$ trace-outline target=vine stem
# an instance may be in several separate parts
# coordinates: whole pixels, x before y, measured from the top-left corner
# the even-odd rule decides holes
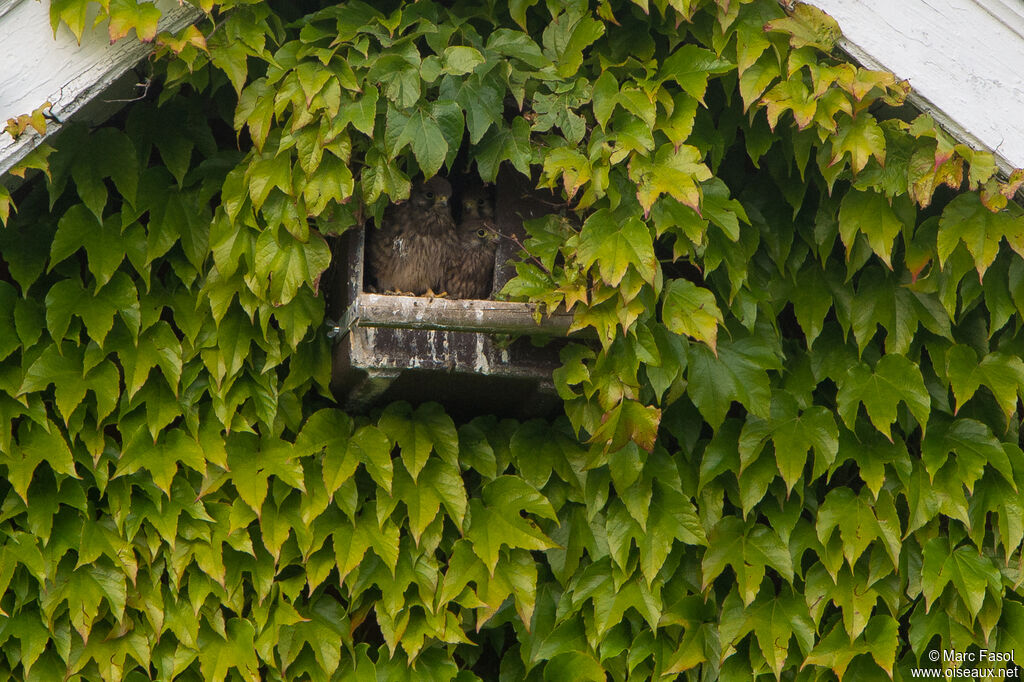
[[[506,234],[498,232],[499,235],[511,241],[516,245],[544,272],[550,277],[553,277],[553,273],[532,253],[525,246],[521,240],[515,234]]]

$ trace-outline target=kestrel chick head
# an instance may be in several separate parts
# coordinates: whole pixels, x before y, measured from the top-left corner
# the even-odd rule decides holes
[[[469,189],[464,192],[461,202],[461,217],[463,221],[467,220],[485,218],[492,218],[494,214],[494,209],[487,191],[483,186],[477,186]]]
[[[485,218],[466,218],[458,225],[457,232],[460,245],[463,249],[476,251],[481,250],[489,250],[493,253],[496,248],[500,235],[491,221]]]
[[[409,205],[420,211],[426,211],[450,216],[449,204],[452,196],[452,189],[450,184],[444,177],[435,176],[430,179],[414,186],[410,194]]]

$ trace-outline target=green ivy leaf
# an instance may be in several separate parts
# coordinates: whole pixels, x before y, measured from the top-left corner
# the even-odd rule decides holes
[[[114,323],[115,316],[119,315],[126,324],[133,335],[139,334],[140,312],[137,290],[131,279],[122,273],[117,273],[108,284],[98,291],[83,287],[76,279],[63,280],[51,287],[45,299],[47,327],[54,339],[63,339],[67,332],[72,316],[79,316],[83,321],[89,336],[102,346]]]
[[[771,392],[767,370],[781,368],[779,356],[763,336],[758,335],[718,344],[717,356],[708,348],[702,345],[691,346],[689,350],[687,380],[689,394],[705,419],[715,428],[722,424],[733,400],[738,401],[752,413],[763,418],[770,417]]]
[[[717,345],[718,325],[724,325],[724,318],[718,306],[713,293],[686,280],[678,279],[669,282],[664,289],[662,316],[666,327],[673,333],[687,335],[708,345],[712,351],[717,353]]]
[[[458,468],[437,459],[427,461],[415,482],[401,467],[396,475],[393,493],[406,504],[409,517],[410,531],[414,540],[418,545],[424,532],[437,516],[442,502],[448,514],[458,527],[462,527],[467,508],[467,496]]]
[[[999,440],[995,438],[990,428],[981,422],[971,419],[956,419],[948,423],[939,421],[934,428],[930,428],[921,445],[921,459],[930,477],[934,478],[937,471],[945,465],[950,454],[955,454],[956,470],[967,490],[973,492],[976,481],[982,477],[986,463],[998,471],[1016,492],[1016,486],[1010,461]]]
[[[462,131],[462,111],[452,102],[435,102],[431,110],[419,109],[408,115],[398,109],[388,108],[386,137],[389,153],[394,156],[407,146],[411,149],[425,177],[433,177],[445,161],[449,151],[449,144],[443,127],[451,129],[451,124],[443,117],[456,116],[456,127]]]
[[[848,428],[853,429],[859,405],[863,403],[874,426],[892,441],[890,426],[896,419],[898,402],[904,402],[923,429],[927,425],[930,408],[930,399],[919,368],[905,356],[888,354],[882,357],[872,371],[865,363],[859,363],[849,369],[839,388],[837,399],[838,412]]]
[[[948,378],[956,400],[955,413],[968,401],[972,398],[980,386],[985,385],[992,393],[1008,419],[1017,408],[1019,392],[1024,388],[1024,364],[1019,357],[1000,352],[989,353],[979,363],[977,353],[969,346],[958,344],[953,346],[946,352],[945,363],[946,374]]]
[[[621,221],[610,210],[602,209],[591,215],[583,225],[578,248],[578,257],[582,266],[587,269],[596,262],[602,280],[610,286],[618,286],[631,265],[645,281],[653,283],[657,273],[658,265],[654,253],[649,230],[645,223],[634,217]]]
[[[557,14],[543,32],[542,39],[545,56],[557,65],[556,70],[558,76],[565,78],[574,75],[583,63],[583,51],[605,33],[604,23],[574,11]]]
[[[954,248],[962,241],[973,257],[980,278],[995,259],[1001,240],[1005,237],[1012,248],[1019,254],[1024,254],[1024,216],[1021,211],[1007,209],[994,213],[984,206],[977,193],[967,192],[957,196],[946,206],[939,221],[937,249],[940,264],[943,268]]]
[[[882,531],[873,509],[873,504],[862,495],[855,495],[849,488],[840,488],[829,492],[819,509],[815,526],[818,538],[824,544],[828,544],[834,530],[838,527],[843,556],[852,569],[859,558],[873,541],[881,535]]]
[[[748,627],[752,627],[759,646],[769,666],[778,678],[789,656],[790,640],[795,637],[801,652],[808,653],[814,640],[815,627],[808,614],[806,605],[801,597],[788,589],[783,589],[783,594],[773,599],[769,599],[753,604],[747,617]]]
[[[16,493],[28,504],[28,491],[35,471],[40,464],[45,462],[57,473],[77,478],[70,448],[54,424],[38,425],[33,422],[23,422],[18,428],[18,447],[9,452],[3,452],[0,457],[7,468],[7,478]]]
[[[403,462],[413,481],[417,481],[420,472],[425,466],[432,451],[436,453],[444,461],[453,466],[457,464],[458,452],[458,434],[452,420],[437,403],[426,403],[414,409],[407,402],[397,402],[387,406],[378,423],[380,429],[394,442],[398,444]]]
[[[975,618],[980,611],[988,588],[998,592],[1001,588],[1001,579],[998,570],[989,558],[978,554],[975,548],[968,546],[951,548],[948,538],[941,537],[931,539],[924,545],[921,582],[926,608],[930,608],[936,599],[940,597],[946,586],[951,583],[970,613],[971,618]]]
[[[821,638],[813,649],[804,660],[805,665],[825,666],[831,669],[841,680],[854,657],[870,653],[871,649],[867,643],[859,638],[852,641],[842,624],[837,623],[828,634]]]
[[[223,635],[214,632],[204,631],[199,642],[199,655],[200,669],[205,679],[223,682],[233,667],[244,680],[255,682],[259,679],[259,665],[254,645],[255,629],[250,621],[235,617],[229,620],[226,624]]]
[[[558,546],[543,533],[532,520],[522,517],[521,513],[525,511],[556,521],[557,517],[549,501],[533,488],[520,479],[512,476],[500,476],[483,487],[483,500],[469,499],[469,525],[465,533],[467,539],[472,543],[477,554],[484,562],[493,577],[499,558],[499,551],[502,545],[532,550],[545,550]]]
[[[689,95],[702,103],[710,75],[730,72],[735,65],[720,57],[711,51],[693,44],[683,44],[661,63],[658,75],[659,82],[673,80]]]
[[[482,179],[487,182],[493,182],[497,177],[498,170],[502,162],[508,160],[517,171],[526,174],[532,162],[532,149],[530,145],[530,125],[524,118],[517,116],[509,127],[499,124],[489,128],[480,141],[476,156],[477,167]]]
[[[270,296],[277,304],[285,304],[293,300],[302,285],[307,285],[315,291],[321,274],[327,269],[331,259],[330,250],[325,240],[318,235],[311,235],[309,242],[305,244],[283,234],[278,230],[267,230],[262,233],[256,242],[255,261],[255,275],[268,283]]]
[[[119,218],[110,218],[101,223],[88,211],[84,205],[78,204],[67,210],[61,218],[50,250],[50,269],[71,255],[80,248],[84,247],[88,258],[89,270],[97,280],[97,286],[101,287],[110,281],[118,267],[124,259],[128,245],[125,234],[122,230]]]
[[[797,402],[790,394],[778,392],[773,396],[769,420],[764,420],[752,414],[748,416],[740,437],[739,445],[741,472],[749,462],[756,458],[769,437],[773,441],[775,458],[788,491],[792,490],[803,474],[809,453],[814,449],[815,459],[812,474],[815,478],[825,473],[835,460],[839,449],[838,430],[832,412],[821,406],[811,406],[801,413]]]
[[[465,46],[449,46],[441,56],[445,72],[457,75],[463,75],[471,73],[475,68],[486,61],[483,55],[476,48]]]
[[[842,199],[839,214],[839,230],[849,258],[857,233],[861,232],[865,234],[872,249],[891,269],[891,252],[895,237],[903,230],[903,224],[883,195],[873,191],[863,192],[851,190]]]
[[[750,606],[757,595],[767,567],[773,568],[787,581],[793,578],[793,565],[789,552],[775,531],[766,526],[758,524],[750,525],[735,517],[723,517],[708,536],[708,546],[702,561],[702,590],[706,590],[727,566],[731,566],[737,577],[737,583],[745,606]]]

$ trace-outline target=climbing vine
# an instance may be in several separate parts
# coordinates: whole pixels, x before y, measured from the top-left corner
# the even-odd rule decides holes
[[[13,172],[30,180],[0,195],[0,412],[10,427],[0,431],[0,672],[11,679],[346,680],[909,679],[911,668],[961,665],[927,658],[932,651],[1024,651],[1024,513],[1019,401],[1024,384],[1024,214],[1012,199],[1024,176],[999,177],[991,154],[972,150],[905,105],[908,84],[842,59],[835,22],[810,6],[762,0],[529,0],[439,3],[198,2],[203,19],[177,36],[158,32],[158,7],[134,0],[52,0],[51,22],[81,36],[93,11],[116,39],[152,41],[152,91],[97,130],[71,126]],[[462,151],[485,181],[509,167],[563,196],[566,208],[526,224],[525,257],[500,296],[573,311],[580,338],[566,346],[553,379],[567,416],[553,421],[484,416],[458,423],[437,404],[392,403],[368,415],[346,415],[333,400],[321,281],[332,257],[327,241],[408,196],[412,179],[449,170]],[[47,128],[43,108],[7,122],[6,135],[35,135]]]

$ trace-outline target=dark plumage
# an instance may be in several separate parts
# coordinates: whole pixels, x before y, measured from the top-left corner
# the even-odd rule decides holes
[[[452,192],[451,185],[443,178],[436,176],[413,187],[409,200],[403,203],[390,206],[385,211],[380,228],[372,231],[368,237],[367,256],[368,268],[380,292],[392,291],[422,295],[429,291],[438,292],[442,289],[448,255],[455,247],[456,238],[455,225],[450,212],[449,203]]]
[[[473,184],[463,191],[460,203],[460,221],[479,218],[493,218],[494,214],[494,210],[489,191],[477,181],[477,184]]]
[[[451,299],[485,299],[491,294],[495,256],[499,235],[492,222],[485,218],[478,217],[463,220],[459,225],[457,231],[458,242],[452,253],[447,265],[443,288]]]

